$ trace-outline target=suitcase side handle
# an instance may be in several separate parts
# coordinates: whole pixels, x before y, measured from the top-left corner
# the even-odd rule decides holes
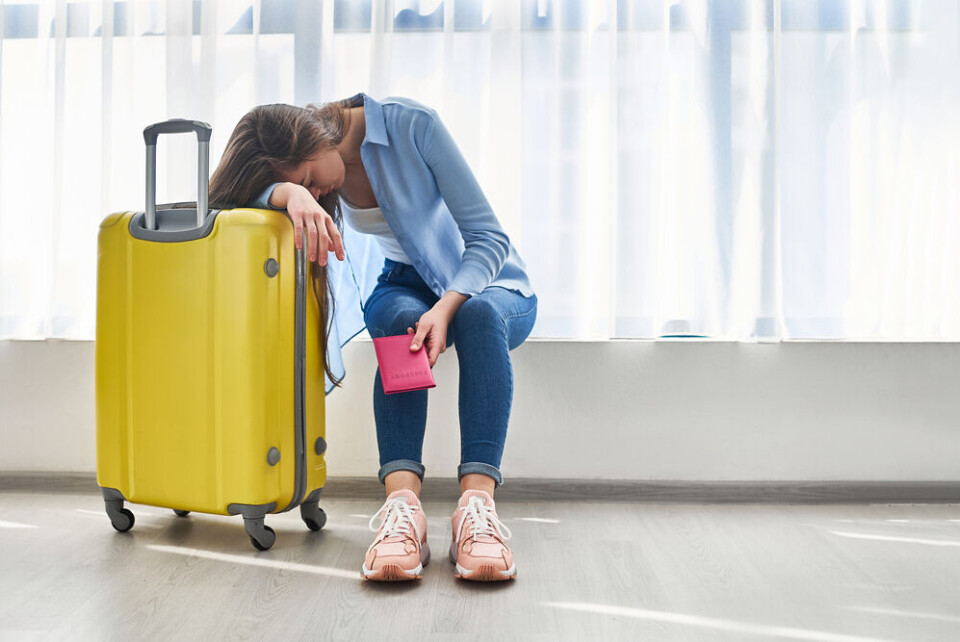
[[[145,225],[148,230],[156,230],[156,147],[158,136],[162,134],[195,132],[198,140],[198,187],[197,210],[197,227],[202,227],[208,210],[209,178],[209,145],[212,129],[208,123],[200,121],[175,118],[148,126],[144,129],[143,134],[146,147],[146,194]]]

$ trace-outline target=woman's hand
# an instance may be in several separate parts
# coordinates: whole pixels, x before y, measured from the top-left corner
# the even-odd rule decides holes
[[[325,211],[306,187],[293,183],[284,183],[275,187],[271,202],[280,207],[286,207],[288,214],[293,221],[295,232],[295,243],[298,250],[302,249],[302,239],[303,229],[307,230],[308,254],[310,262],[316,261],[321,266],[326,265],[328,251],[334,251],[340,260],[344,260],[344,249],[342,237],[331,215]]]
[[[446,350],[448,328],[461,305],[467,300],[468,296],[455,291],[447,291],[430,310],[422,315],[414,328],[407,327],[407,333],[415,335],[409,350],[414,351],[419,350],[425,339],[427,348],[430,368],[434,366],[440,354]]]
[[[448,327],[451,319],[444,310],[435,307],[423,314],[416,324],[416,329],[408,327],[407,331],[408,335],[413,335],[413,340],[410,347],[411,353],[419,350],[422,344],[426,345],[430,368],[434,366],[440,354],[446,350],[446,340]]]

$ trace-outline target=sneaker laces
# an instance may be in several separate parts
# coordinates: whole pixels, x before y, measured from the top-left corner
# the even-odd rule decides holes
[[[404,498],[397,498],[387,501],[371,518],[367,528],[376,533],[383,527],[383,534],[379,541],[398,535],[405,536],[410,536],[409,528],[412,524],[418,543],[421,539],[421,534],[414,518],[414,513],[418,509],[407,504]],[[381,526],[374,526],[377,517],[386,510]]]
[[[468,500],[468,504],[457,509],[463,511],[456,538],[459,541],[465,523],[469,522],[472,537],[476,540],[479,536],[494,537],[498,536],[503,540],[508,540],[513,536],[507,526],[501,522],[492,508],[484,503],[482,498],[474,496]]]

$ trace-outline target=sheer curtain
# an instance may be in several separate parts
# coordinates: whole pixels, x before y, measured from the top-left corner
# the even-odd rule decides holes
[[[674,0],[281,0],[42,2],[0,0],[0,339],[94,338],[97,225],[108,212],[143,208],[143,126],[172,116],[206,120],[214,126],[211,164],[215,166],[234,124],[252,105],[271,102],[302,104],[365,93],[410,96],[436,108],[453,133],[530,272],[541,303],[533,336],[572,339],[695,337],[742,341],[806,339],[960,340],[960,96],[960,11],[952,0],[918,3],[905,0]],[[189,137],[167,137],[159,147],[158,200],[194,199],[195,152]]]

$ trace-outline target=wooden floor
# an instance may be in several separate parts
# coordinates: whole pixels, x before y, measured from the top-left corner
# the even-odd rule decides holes
[[[364,583],[358,574],[363,554],[373,537],[366,525],[382,499],[324,499],[329,523],[319,534],[307,531],[296,513],[267,517],[279,536],[275,548],[263,553],[253,550],[238,518],[195,515],[179,519],[166,510],[133,505],[137,525],[127,535],[113,532],[97,494],[0,492],[0,639],[136,640],[299,639],[336,640],[827,640],[960,640],[960,504],[698,504],[692,503],[498,502],[498,511],[513,533],[512,546],[520,571],[516,582],[481,586],[455,579],[446,552],[451,536],[448,524],[456,499],[424,501],[433,556],[421,582],[396,584]]]

